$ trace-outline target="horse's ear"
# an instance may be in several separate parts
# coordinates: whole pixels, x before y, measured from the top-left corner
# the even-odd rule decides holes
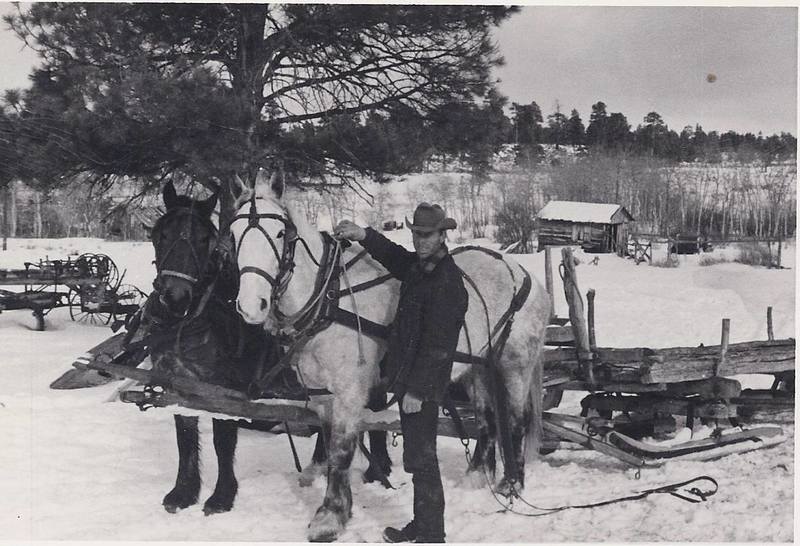
[[[259,168],[256,179],[256,187],[262,187],[266,185],[275,196],[279,199],[282,197],[285,189],[283,177],[278,175],[278,169],[274,169],[268,180],[265,183],[266,176],[266,172],[263,168]]]
[[[205,200],[198,203],[198,207],[201,212],[203,216],[210,217],[213,212],[215,207],[218,199],[218,194],[215,192],[212,196]]]
[[[163,191],[163,197],[164,203],[169,211],[172,208],[177,205],[178,197],[172,181],[170,179],[165,185]]]
[[[272,174],[270,178],[269,184],[271,189],[278,198],[282,198],[285,188],[284,176],[279,176],[277,169]]]
[[[234,199],[234,204],[233,206],[234,210],[238,210],[242,205],[251,199],[255,191],[241,179],[238,174],[234,174],[234,182],[230,187],[231,194]]]

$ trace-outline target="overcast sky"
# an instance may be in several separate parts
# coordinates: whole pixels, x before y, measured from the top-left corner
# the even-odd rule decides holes
[[[793,7],[599,7],[526,6],[498,29],[495,36],[507,65],[497,70],[501,91],[516,103],[537,102],[546,116],[555,110],[557,100],[566,116],[575,107],[587,125],[592,103],[603,100],[609,112],[623,112],[634,129],[648,112],[657,111],[671,128],[679,132],[685,125],[699,123],[706,130],[731,130],[770,133],[787,131],[797,135],[797,9]],[[27,74],[37,57],[3,26],[0,30],[0,89],[27,86]],[[11,5],[0,1],[0,14],[10,12]],[[709,74],[717,76],[713,84],[706,81]]]
[[[566,116],[572,108],[577,109],[587,125],[592,103],[603,100],[609,112],[622,112],[634,128],[648,112],[657,111],[671,128],[679,132],[685,125],[699,123],[707,130],[763,131],[766,135],[785,130],[796,134],[797,88],[797,9],[793,7],[771,8],[681,7],[554,7],[527,6],[503,24],[497,33],[498,44],[507,64],[497,72],[501,80],[500,88],[513,102],[528,103],[535,100],[545,115],[554,112],[557,100]],[[709,74],[717,76],[713,84],[706,81]]]

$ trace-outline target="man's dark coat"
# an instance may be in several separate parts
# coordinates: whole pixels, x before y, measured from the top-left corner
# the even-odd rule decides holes
[[[449,383],[454,356],[468,303],[468,296],[463,283],[461,272],[444,246],[432,257],[421,261],[417,254],[394,243],[374,230],[366,228],[367,234],[361,245],[394,276],[402,282],[397,312],[391,327],[385,375],[394,382],[393,390],[401,394],[407,392],[423,400],[440,402]]]

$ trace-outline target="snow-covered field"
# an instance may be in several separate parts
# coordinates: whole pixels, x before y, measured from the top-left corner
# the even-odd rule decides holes
[[[49,391],[48,384],[66,370],[73,358],[109,335],[109,329],[72,323],[65,308],[48,314],[46,332],[33,331],[34,320],[26,310],[0,313],[0,540],[14,545],[24,540],[174,541],[305,541],[307,524],[324,495],[324,479],[300,488],[286,438],[242,430],[237,455],[239,495],[232,513],[205,517],[200,504],[174,515],[164,512],[160,500],[173,484],[177,462],[172,415],[163,409],[141,413],[136,407],[109,401],[119,384],[75,391]],[[774,448],[730,456],[714,462],[673,462],[642,472],[640,479],[620,462],[598,453],[576,449],[560,450],[527,467],[525,498],[541,507],[594,502],[701,475],[713,476],[719,483],[719,492],[705,503],[690,504],[668,495],[653,495],[644,500],[585,510],[570,510],[543,517],[525,517],[504,513],[481,481],[465,478],[464,450],[457,440],[441,438],[439,450],[447,502],[446,521],[449,542],[587,542],[716,541],[793,542],[794,425],[783,427],[788,440]],[[731,318],[731,342],[766,338],[766,308],[772,305],[776,338],[795,337],[795,258],[792,246],[783,252],[785,270],[770,270],[729,263],[700,268],[696,256],[682,256],[679,268],[667,269],[638,265],[611,255],[601,255],[597,267],[578,251],[580,290],[596,289],[597,338],[599,346],[686,346],[719,343],[721,318]],[[405,523],[410,516],[412,493],[410,477],[396,466],[391,477],[396,491],[360,482],[367,461],[357,453],[353,470],[354,514],[342,542],[378,542],[384,525]],[[71,251],[107,253],[127,273],[126,280],[148,291],[153,276],[152,253],[149,243],[118,243],[89,239],[10,240],[10,250],[0,253],[0,268],[18,268],[26,260],[64,257]],[[201,503],[210,493],[217,475],[210,437],[210,421],[202,419],[204,480]],[[543,279],[544,254],[519,256],[520,262]],[[558,411],[577,413],[580,392],[567,397]],[[743,386],[766,387],[772,377],[742,376]],[[301,437],[296,440],[303,462],[309,461],[313,444]],[[561,296],[556,298],[557,314],[566,315],[566,305]],[[394,461],[401,461],[401,445],[389,449]],[[402,240],[409,234],[403,229],[392,236]],[[563,294],[556,274],[556,294]]]

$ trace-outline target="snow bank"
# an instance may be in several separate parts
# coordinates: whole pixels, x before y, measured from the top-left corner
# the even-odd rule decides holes
[[[204,517],[200,504],[172,516],[161,508],[161,499],[174,483],[177,458],[171,414],[161,409],[141,413],[129,405],[105,402],[119,385],[113,384],[80,391],[50,391],[47,385],[70,366],[72,359],[110,334],[107,329],[72,323],[63,308],[47,315],[47,332],[32,332],[34,321],[26,310],[0,313],[0,487],[0,540],[13,544],[29,540],[303,542],[308,522],[324,495],[324,480],[319,479],[309,488],[299,488],[286,439],[252,431],[241,431],[236,466],[241,489],[232,513]],[[730,456],[715,462],[675,462],[642,472],[640,479],[621,463],[597,453],[578,449],[562,449],[527,467],[525,500],[540,507],[594,502],[701,475],[712,475],[720,484],[719,493],[703,504],[689,504],[667,494],[638,501],[585,510],[570,510],[541,517],[524,517],[502,512],[480,476],[465,477],[464,451],[458,440],[441,438],[439,449],[447,502],[446,523],[449,541],[482,543],[509,542],[788,542],[793,540],[794,426],[786,426],[787,441],[775,448]],[[721,317],[731,318],[731,342],[766,338],[766,306],[773,305],[776,337],[794,336],[794,271],[754,268],[734,263],[700,267],[694,257],[683,257],[680,268],[661,269],[601,254],[598,266],[587,265],[591,257],[577,251],[580,290],[596,289],[598,344],[605,346],[683,346],[718,343]],[[391,477],[396,491],[361,483],[360,475],[368,463],[357,453],[352,474],[354,499],[353,516],[342,542],[378,541],[384,525],[405,523],[411,515],[411,478],[396,466]],[[70,239],[41,241],[11,240],[10,251],[0,253],[0,268],[21,266],[22,261],[64,257],[70,252],[103,252],[128,272],[125,280],[148,290],[153,274],[151,245]],[[217,474],[208,420],[201,420],[204,482],[200,503],[210,495]],[[544,253],[517,257],[521,263],[543,278]],[[558,410],[575,414],[582,393],[569,393]],[[310,460],[313,441],[296,439],[302,462]],[[560,282],[556,274],[556,309],[559,315],[567,314]],[[771,378],[746,376],[745,386],[765,386]],[[408,245],[407,229],[391,235]],[[402,441],[389,454],[399,464]],[[517,502],[517,511],[538,512]]]

